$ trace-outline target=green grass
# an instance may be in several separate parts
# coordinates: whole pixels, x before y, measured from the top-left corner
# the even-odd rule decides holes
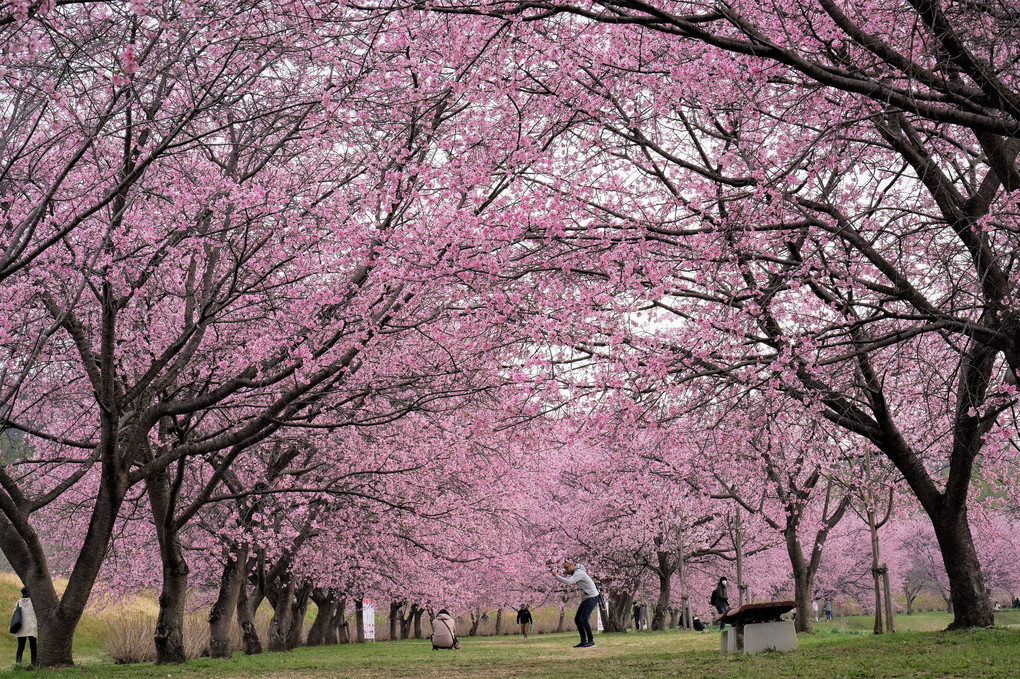
[[[429,642],[419,640],[319,648],[304,648],[291,653],[236,658],[227,661],[195,660],[181,666],[115,666],[79,652],[79,666],[59,673],[56,677],[164,678],[214,678],[335,679],[350,677],[438,678],[497,677],[683,677],[721,679],[841,678],[896,677],[943,679],[951,677],[1013,678],[1018,674],[1020,630],[1007,628],[948,633],[916,630],[944,626],[950,618],[944,614],[929,613],[897,617],[898,634],[876,637],[870,633],[870,617],[860,616],[819,623],[815,633],[799,636],[799,650],[789,653],[765,653],[752,656],[719,657],[717,633],[647,632],[597,636],[596,649],[573,649],[574,634],[538,635],[525,642],[520,637],[464,638],[460,651],[432,651]],[[1020,613],[1010,611],[1001,616],[1004,624],[1020,623]],[[0,672],[0,678],[37,676],[22,670]],[[82,652],[95,642],[82,642]]]

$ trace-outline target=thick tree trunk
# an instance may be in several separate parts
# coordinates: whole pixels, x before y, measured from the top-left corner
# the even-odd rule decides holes
[[[564,632],[563,631],[565,619],[565,605],[561,603],[559,610],[559,616],[557,626],[555,631],[558,633]]]
[[[499,636],[501,631],[503,608],[498,608],[497,610],[494,629],[494,635]]]
[[[346,598],[341,596],[336,606],[327,631],[327,637],[324,644],[347,644],[351,642],[348,623],[346,617]]]
[[[286,631],[285,640],[287,650],[292,650],[302,645],[304,625],[311,587],[306,582],[303,586],[296,588],[293,600],[289,604],[292,609],[290,619],[290,624]]]
[[[812,628],[813,613],[811,607],[814,572],[809,563],[804,557],[802,548],[796,536],[797,526],[795,520],[792,524],[788,523],[785,531],[786,535],[787,549],[791,564],[797,608],[795,626],[796,632],[810,632]]]
[[[235,544],[224,548],[224,557],[225,561],[217,597],[210,611],[209,618],[209,650],[211,658],[229,658],[232,654],[230,646],[230,635],[233,623],[233,613],[237,608],[241,590],[245,586],[248,549],[246,545]]]
[[[395,601],[391,601],[389,611],[388,623],[389,633],[389,641],[398,640],[398,626],[401,619],[400,609],[404,604],[404,602]]]
[[[309,630],[306,642],[306,646],[319,646],[328,644],[329,630],[337,605],[335,591],[331,589],[314,588],[309,596],[316,605],[317,609],[315,618]]]
[[[471,623],[468,636],[472,637],[476,636],[478,628],[482,618],[481,611],[477,612],[477,613],[473,611],[469,612]]]
[[[954,514],[936,515],[931,518],[940,547],[950,584],[950,610],[954,615],[954,620],[948,629],[962,629],[974,627],[991,627],[994,623],[994,615],[974,545],[965,507]]]
[[[280,652],[287,651],[287,637],[291,626],[294,610],[291,604],[294,598],[296,583],[294,578],[290,577],[283,588],[271,587],[267,589],[267,595],[274,612],[269,625],[267,648],[271,652]]]
[[[253,592],[249,594],[247,584],[242,582],[239,592],[237,608],[237,620],[241,630],[243,647],[245,655],[254,655],[263,653],[263,648],[255,622],[255,615],[264,597],[264,590],[261,585],[256,585]]]
[[[155,472],[145,478],[145,485],[152,512],[159,545],[163,580],[159,601],[159,612],[153,637],[156,653],[156,664],[179,664],[186,661],[183,631],[184,617],[189,569],[185,559],[179,537],[179,528],[175,520],[176,503],[179,478],[172,482],[166,469]]]
[[[607,593],[603,599],[606,605],[602,608],[604,632],[609,633],[625,633],[627,622],[633,602],[633,595],[629,593],[617,594]]]
[[[187,661],[184,646],[183,628],[189,569],[185,560],[177,534],[175,532],[168,540],[163,561],[163,582],[159,602],[160,608],[153,638],[156,650],[156,664],[178,664]]]

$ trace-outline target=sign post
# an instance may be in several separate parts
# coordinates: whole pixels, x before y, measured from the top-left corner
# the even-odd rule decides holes
[[[363,604],[362,613],[364,635],[365,641],[375,641],[375,629],[374,602],[370,600],[364,600]]]

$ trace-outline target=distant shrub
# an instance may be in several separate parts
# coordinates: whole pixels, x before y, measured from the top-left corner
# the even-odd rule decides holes
[[[108,623],[108,628],[104,638],[104,648],[115,664],[126,664],[146,662],[154,662],[156,658],[153,636],[155,627],[155,619],[150,616],[138,613],[133,613],[110,619]]]
[[[156,658],[155,647],[153,640],[156,619],[154,615],[136,612],[130,612],[122,615],[106,617],[103,639],[104,648],[115,664],[124,664],[154,662]],[[209,625],[205,614],[200,613],[186,615],[184,625],[184,649],[187,659],[208,656]],[[256,619],[262,641],[266,642],[268,630],[269,615],[260,609]],[[235,624],[232,628],[230,638],[230,646],[232,653],[244,649],[239,628]]]

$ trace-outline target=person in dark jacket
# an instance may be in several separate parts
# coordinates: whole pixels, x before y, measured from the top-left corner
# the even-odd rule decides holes
[[[529,627],[533,622],[532,616],[527,604],[523,604],[517,613],[517,622],[521,627],[521,632],[525,640],[528,640]]]
[[[641,607],[639,603],[635,603],[632,610],[632,615],[634,622],[634,627],[635,631],[641,630]]]
[[[729,610],[728,594],[727,589],[727,577],[721,577],[718,582],[717,586],[712,592],[710,600],[710,604],[715,607],[720,617],[719,623],[721,631],[725,625],[721,616]]]

